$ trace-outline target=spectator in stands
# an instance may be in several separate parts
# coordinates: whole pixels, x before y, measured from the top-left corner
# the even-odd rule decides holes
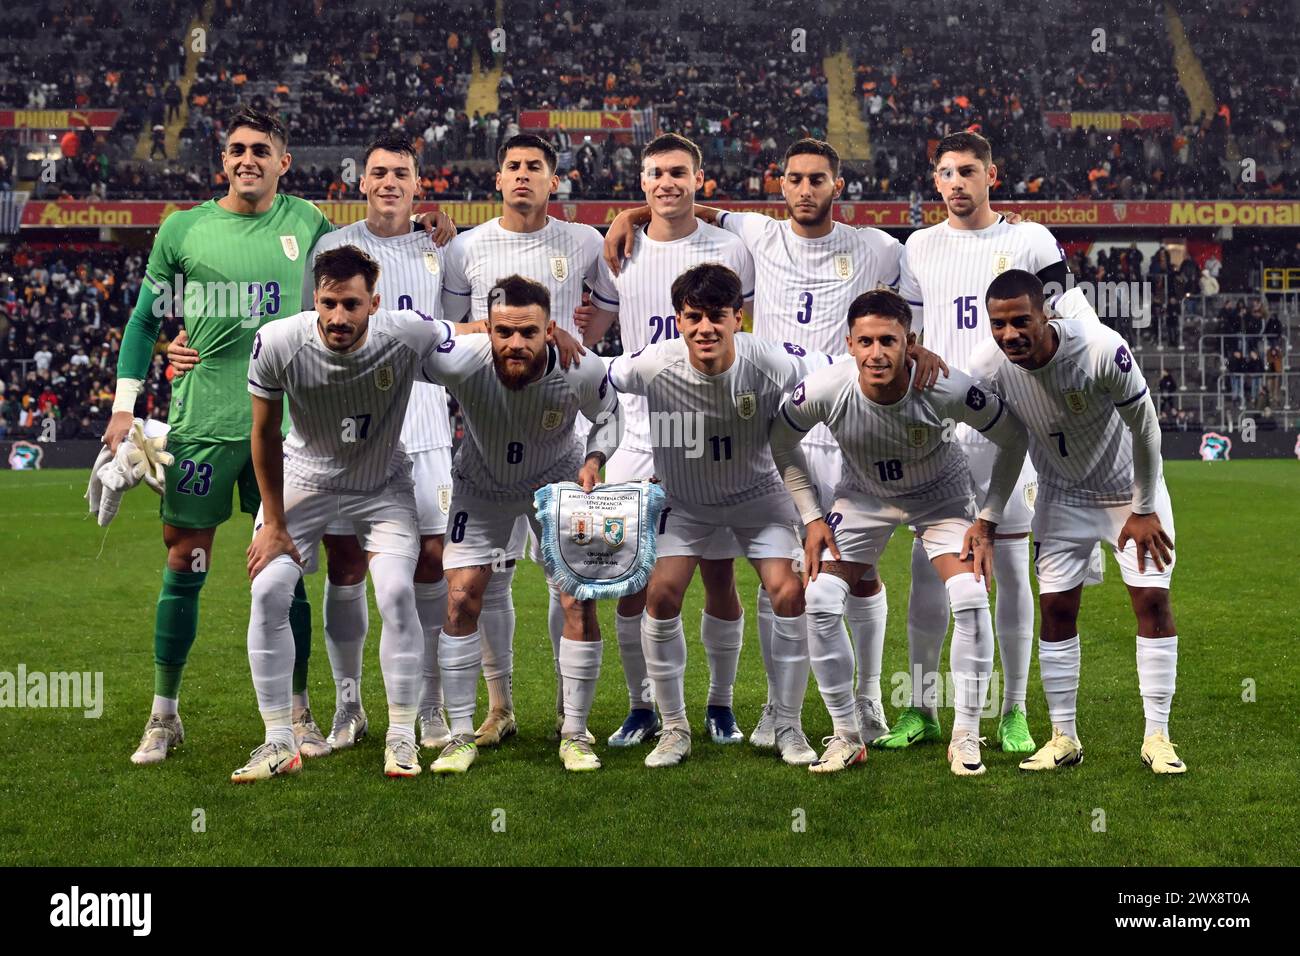
[[[1161,373],[1161,377],[1158,384],[1159,391],[1165,395],[1178,392],[1178,386],[1176,381],[1168,370],[1162,368]]]
[[[1244,389],[1243,374],[1245,370],[1245,363],[1240,349],[1234,349],[1227,365],[1227,370],[1230,382],[1230,396],[1239,403],[1244,401]]]
[[[1255,349],[1251,349],[1245,363],[1244,370],[1248,375],[1246,385],[1246,403],[1252,402],[1258,395],[1263,383],[1264,364],[1259,354]]]
[[[1270,352],[1274,350],[1281,344],[1284,333],[1283,327],[1281,322],[1276,314],[1271,314],[1264,326],[1264,332]]]

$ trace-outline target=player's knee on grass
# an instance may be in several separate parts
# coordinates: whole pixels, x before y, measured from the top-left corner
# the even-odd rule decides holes
[[[721,560],[701,560],[699,567],[701,579],[705,594],[705,611],[712,616],[724,620],[736,620],[741,616],[742,608],[736,588],[734,568],[734,562],[728,558]]]
[[[1138,635],[1155,638],[1172,636],[1177,633],[1171,606],[1169,589],[1161,588],[1130,588],[1130,596],[1134,612],[1137,619]]]
[[[443,535],[429,535],[421,537],[420,550],[415,571],[414,580],[420,583],[436,583],[444,578],[442,563],[444,540]]]
[[[327,575],[331,584],[338,586],[348,586],[358,584],[365,580],[367,569],[366,555],[355,535],[325,535],[323,539],[327,563]]]
[[[1040,594],[1041,638],[1049,643],[1068,640],[1076,636],[1080,594],[1080,588],[1071,591]]]

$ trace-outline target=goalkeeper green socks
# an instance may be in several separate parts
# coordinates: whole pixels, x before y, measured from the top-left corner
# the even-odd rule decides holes
[[[296,587],[290,609],[290,623],[293,634],[295,649],[292,686],[293,694],[298,695],[305,693],[307,689],[308,667],[311,648],[311,636],[312,632],[311,611],[303,581],[300,577]]]
[[[155,632],[155,695],[171,699],[177,699],[184,668],[197,632],[200,593],[208,573],[177,571],[165,568],[163,574],[163,585],[157,602]]]

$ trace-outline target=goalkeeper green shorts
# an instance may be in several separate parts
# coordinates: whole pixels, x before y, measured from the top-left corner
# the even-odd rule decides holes
[[[174,457],[174,463],[166,469],[166,492],[159,511],[164,522],[176,527],[191,529],[215,528],[232,517],[234,491],[238,489],[241,511],[255,516],[261,501],[251,456],[251,442],[247,440],[228,442],[195,442],[172,438],[166,448]]]

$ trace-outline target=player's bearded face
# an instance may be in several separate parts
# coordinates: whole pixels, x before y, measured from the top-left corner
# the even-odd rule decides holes
[[[875,387],[884,386],[906,377],[906,348],[915,339],[897,319],[888,316],[868,315],[856,318],[848,337],[848,348],[859,368],[860,380],[865,384]]]
[[[239,127],[229,135],[222,156],[224,173],[232,187],[241,198],[254,202],[277,189],[279,179],[288,169],[291,159],[279,143],[268,134],[248,127]]]
[[[646,157],[642,165],[641,184],[652,213],[659,216],[669,218],[679,215],[691,215],[695,193],[703,184],[703,171],[694,168],[694,157],[684,150],[673,150]]]
[[[1046,317],[1042,310],[1034,307],[1027,294],[1010,300],[991,299],[987,304],[990,328],[999,347],[1012,363],[1037,368],[1048,358],[1044,354],[1046,341],[1050,336]]]
[[[379,307],[379,296],[367,289],[363,277],[358,275],[342,282],[324,281],[315,289],[315,306],[318,313],[318,329],[321,340],[332,352],[347,353],[360,346],[367,331],[369,318]]]
[[[524,307],[500,305],[493,308],[490,317],[490,329],[494,367],[500,381],[510,390],[519,390],[538,378],[544,370],[547,359],[546,347],[555,327],[538,304]]]
[[[951,214],[963,218],[973,215],[988,203],[990,186],[996,179],[996,167],[992,165],[987,167],[972,153],[959,153],[949,152],[944,154],[935,170],[935,185]]]
[[[692,305],[688,301],[676,319],[680,335],[686,341],[690,355],[698,363],[711,363],[730,355],[734,347],[734,335],[739,330],[742,316],[740,312],[730,307],[714,308],[704,308]]]
[[[837,179],[832,175],[829,161],[826,157],[808,154],[790,156],[781,180],[782,192],[791,216],[799,225],[812,226],[821,225],[830,218],[832,205],[843,186],[843,179]]]

